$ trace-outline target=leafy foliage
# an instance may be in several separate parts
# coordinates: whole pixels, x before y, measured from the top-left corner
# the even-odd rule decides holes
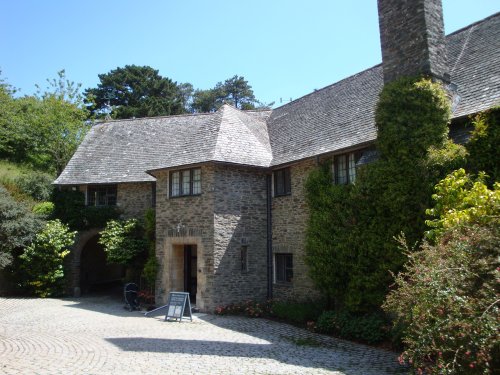
[[[116,263],[124,265],[132,265],[148,246],[143,237],[143,231],[136,219],[129,219],[127,220],[110,220],[107,224],[104,230],[100,232],[100,236],[99,243],[103,245],[106,253],[108,262],[112,263]]]
[[[384,308],[395,315],[397,323],[404,327],[403,340],[407,347],[401,358],[416,368],[430,373],[449,374],[461,373],[484,374],[499,366],[500,350],[498,331],[500,320],[499,290],[500,274],[500,227],[499,223],[500,205],[498,183],[493,191],[488,189],[481,176],[475,181],[462,169],[453,172],[436,186],[436,193],[433,198],[437,204],[429,212],[438,217],[428,223],[434,228],[431,233],[436,245],[424,243],[420,251],[411,253],[406,249],[409,259],[404,271],[396,277],[396,288],[388,295]]]
[[[494,367],[498,367],[499,363],[494,364],[492,360],[499,357],[500,352],[498,332],[500,321],[499,294],[498,290],[500,258],[500,242],[498,221],[493,225],[469,225],[447,229],[441,236],[435,247],[426,243],[419,252],[408,253],[409,259],[404,271],[396,279],[396,289],[389,295],[385,304],[385,308],[396,315],[396,321],[406,327],[403,334],[403,341],[407,347],[401,358],[412,364],[415,368],[424,370],[429,373],[450,374],[462,373],[473,374],[489,373]]]
[[[103,207],[94,207],[85,205],[85,196],[81,191],[61,190],[54,190],[52,198],[54,205],[54,216],[70,226],[71,229],[78,230],[93,228],[103,228],[109,220],[116,219],[120,216],[117,208],[113,206]]]
[[[222,82],[218,82],[213,89],[205,90],[196,90],[193,96],[192,108],[194,112],[213,112],[226,103],[240,109],[254,109],[260,104],[255,97],[252,88],[242,76],[236,75]]]
[[[468,223],[484,224],[490,222],[494,216],[499,214],[500,210],[500,182],[494,183],[494,190],[489,190],[485,182],[486,176],[482,174],[474,181],[462,168],[453,172],[435,186],[435,193],[432,197],[435,202],[434,207],[426,211],[430,215],[436,217],[435,219],[426,221],[427,225],[433,229],[427,232],[428,238],[434,239],[451,228]]]
[[[458,163],[456,159],[463,159],[464,151],[448,143],[445,136],[450,113],[448,100],[440,85],[427,80],[401,79],[385,86],[382,92],[376,113],[378,132],[377,149],[380,156],[378,161],[360,168],[355,185],[345,186],[332,186],[331,166],[325,165],[311,174],[306,185],[307,199],[311,210],[307,234],[306,257],[312,279],[336,309],[358,314],[377,310],[382,303],[392,280],[391,272],[397,272],[406,260],[393,238],[403,231],[410,242],[415,243],[421,239],[425,229],[425,209],[429,207],[432,188],[448,167]]]
[[[49,201],[45,202],[41,202],[33,206],[32,211],[36,214],[41,216],[44,218],[51,218],[54,212],[54,207],[55,207],[53,203]]]
[[[469,143],[466,146],[470,154],[468,161],[468,170],[477,173],[481,171],[485,172],[487,176],[487,182],[490,188],[495,181],[500,181],[500,126],[500,106],[479,114],[474,117],[472,122],[474,127]]]
[[[92,113],[97,117],[111,113],[111,117],[121,119],[147,117],[165,115],[173,115],[183,113],[186,99],[176,83],[169,79],[161,76],[158,71],[148,66],[125,65],[125,67],[112,70],[108,73],[99,75],[100,82],[96,88],[90,88],[85,91],[86,101]]]
[[[319,317],[316,324],[316,330],[322,333],[334,335],[342,338],[358,340],[373,344],[379,343],[383,341],[387,338],[389,329],[387,319],[382,313],[378,312],[362,315],[354,315],[344,311],[325,311]]]
[[[53,180],[52,176],[48,174],[40,172],[34,172],[22,175],[16,179],[16,184],[20,189],[24,193],[30,196],[34,199],[38,201],[46,201],[50,199],[52,195],[53,188],[52,184]]]
[[[325,306],[321,303],[309,301],[310,302],[296,302],[275,300],[271,302],[271,309],[270,314],[274,317],[288,321],[293,323],[304,324],[308,322],[317,320]]]
[[[86,122],[87,112],[77,100],[74,84],[66,79],[64,71],[60,71],[57,79],[48,82],[53,85],[52,90],[33,96],[14,98],[11,92],[0,86],[0,157],[19,163],[28,163],[39,169],[60,173],[72,155],[83,138],[88,128]]]
[[[63,258],[69,253],[69,247],[73,245],[76,233],[69,230],[69,227],[56,220],[47,222],[43,230],[37,234],[32,244],[25,248],[24,253],[20,256],[21,262],[21,267],[24,274],[23,281],[24,287],[30,290],[38,296],[43,297],[57,296],[63,294],[64,282]]]
[[[42,221],[36,216],[26,207],[21,203],[16,202],[10,195],[4,187],[0,185],[0,269],[10,264],[12,260],[14,252],[19,250],[30,244],[35,235],[42,225]]]
[[[145,229],[144,227],[145,234],[145,239],[149,248],[148,253],[148,257],[144,265],[142,272],[142,276],[146,281],[146,283],[150,289],[154,290],[154,287],[159,266],[155,253],[155,229],[156,225],[155,210],[153,209],[148,209],[145,214]]]

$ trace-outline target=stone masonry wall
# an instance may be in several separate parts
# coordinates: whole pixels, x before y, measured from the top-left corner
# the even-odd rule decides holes
[[[304,186],[309,173],[317,164],[314,160],[310,159],[290,166],[291,178],[291,195],[274,197],[272,203],[272,216],[273,226],[272,230],[273,246],[273,254],[280,253],[289,253],[293,254],[293,279],[291,283],[283,284],[274,282],[273,287],[273,297],[280,299],[307,300],[318,298],[319,295],[308,275],[307,267],[304,260],[306,232],[309,213],[309,209],[306,200]]]
[[[379,24],[383,59],[384,81],[388,82],[403,76],[415,76],[421,74],[429,75],[445,81],[449,81],[449,71],[447,63],[442,7],[441,0],[378,0]]]
[[[196,305],[203,311],[212,311],[215,307],[213,303],[214,283],[213,247],[214,239],[214,166],[204,164],[201,168],[201,195],[169,198],[169,170],[157,172],[156,199],[156,254],[159,264],[156,289],[158,303],[166,303],[170,291],[177,291],[181,276],[175,266],[179,262],[178,245],[197,245],[197,292]]]
[[[256,300],[264,300],[267,296],[267,219],[266,171],[247,169],[230,166],[218,165],[215,170],[214,253],[214,266],[215,280],[214,301],[215,305],[226,305],[230,303],[240,302],[251,299]],[[246,246],[248,270],[241,270],[241,252],[242,246]]]
[[[122,212],[122,216],[125,218],[143,218],[144,214],[147,209],[152,207],[152,184],[149,182],[144,182],[142,183],[122,183],[117,185],[117,206]]]

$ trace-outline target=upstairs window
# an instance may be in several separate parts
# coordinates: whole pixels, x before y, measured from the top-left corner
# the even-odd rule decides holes
[[[274,171],[274,196],[282,196],[291,194],[291,178],[290,167],[280,169]]]
[[[333,169],[333,176],[334,184],[343,185],[355,182],[356,178],[356,164],[360,156],[360,152],[355,152],[349,153],[334,156]]]
[[[92,185],[87,187],[87,206],[115,206],[117,201],[117,185]]]
[[[177,197],[182,196],[197,195],[201,194],[201,168],[194,168],[192,169],[187,169],[178,171],[170,172],[170,197]]]

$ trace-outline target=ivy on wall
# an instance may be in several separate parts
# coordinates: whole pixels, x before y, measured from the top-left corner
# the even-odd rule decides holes
[[[431,204],[432,187],[459,161],[464,159],[464,148],[447,141],[448,124],[450,119],[450,109],[448,97],[440,85],[427,79],[412,79],[404,78],[386,85],[382,91],[376,112],[376,123],[378,131],[377,148],[380,158],[375,162],[360,168],[355,186],[332,186],[331,168],[326,164],[310,174],[306,187],[307,196],[311,211],[307,235],[306,258],[312,279],[333,306],[353,312],[372,311],[380,307],[392,280],[391,272],[397,272],[406,259],[394,238],[403,232],[411,245],[421,239],[425,229],[425,211]]]

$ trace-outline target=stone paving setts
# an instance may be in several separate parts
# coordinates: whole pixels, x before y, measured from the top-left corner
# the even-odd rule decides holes
[[[313,333],[285,324],[266,320],[232,316],[196,315],[193,322],[164,322],[162,315],[145,318],[141,312],[127,312],[120,301],[109,297],[96,296],[77,299],[44,299],[0,298],[0,374],[153,374],[157,373],[178,374],[321,374],[370,375],[403,374],[407,371],[397,363],[397,354]]]

